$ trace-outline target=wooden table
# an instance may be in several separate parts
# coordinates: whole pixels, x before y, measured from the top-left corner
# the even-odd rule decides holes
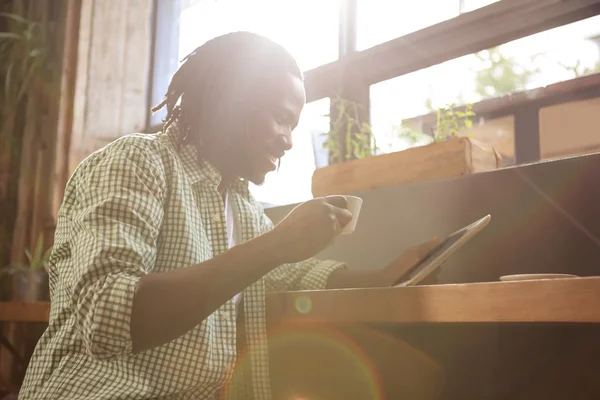
[[[594,374],[600,367],[600,278],[578,278],[572,279],[424,286],[404,288],[358,289],[280,293],[270,295],[267,301],[268,319],[271,330],[295,332],[296,336],[319,337],[324,341],[335,336],[349,338],[359,350],[371,354],[370,361],[380,367],[378,371],[380,384],[390,386],[386,398],[459,399],[531,399],[600,398],[600,384]],[[278,347],[271,356],[278,372],[290,360],[310,353],[313,359],[330,351],[317,362],[301,364],[300,369],[314,371],[312,378],[302,377],[306,382],[333,369],[344,368],[344,362],[336,359],[337,355],[325,347],[297,340],[286,348]],[[278,378],[283,386],[294,386],[298,371],[288,368],[285,376]],[[411,393],[393,387],[400,376],[408,377]],[[331,379],[338,388],[351,385],[351,381],[335,378]],[[436,369],[436,364],[444,372],[445,380]],[[364,389],[362,398],[368,398],[368,389]],[[327,398],[345,398],[334,393]],[[390,337],[398,341],[391,345]],[[361,374],[354,370],[346,374]]]
[[[336,324],[377,323],[390,324],[425,323],[600,323],[600,277],[585,278],[511,282],[499,282],[447,285],[418,286],[402,288],[351,289],[279,293],[268,296],[268,315],[271,324],[329,323]]]
[[[337,389],[326,398],[360,398],[368,400],[386,391],[387,398],[440,399],[527,399],[600,398],[600,384],[594,375],[600,364],[600,278],[573,279],[424,286],[403,288],[354,289],[277,293],[268,295],[267,306],[271,353],[271,370],[275,394],[307,395],[306,384],[323,389],[325,384]],[[0,303],[0,321],[41,322],[48,320],[49,303]],[[401,379],[411,382],[408,388],[388,388]]]

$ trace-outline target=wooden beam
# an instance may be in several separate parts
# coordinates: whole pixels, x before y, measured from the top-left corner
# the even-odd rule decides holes
[[[317,100],[339,92],[340,80],[346,70],[351,70],[360,76],[363,81],[369,85],[492,47],[546,30],[600,14],[600,0],[561,1],[557,0],[504,0],[452,19],[356,53],[306,72],[305,81],[308,102]]]
[[[357,49],[357,4],[358,0],[343,0],[340,4],[339,42],[339,56],[343,57],[356,51]]]
[[[77,62],[77,53],[79,33],[79,24],[81,16],[81,12],[82,0],[67,0],[66,22],[65,28],[61,77],[61,88],[59,104],[58,126],[57,126],[54,186],[52,196],[53,200],[52,207],[53,215],[56,216],[62,202],[64,190],[69,177],[69,157],[73,117]]]
[[[582,100],[591,98],[600,97],[600,73],[595,73],[542,87],[483,100],[472,105],[477,117],[482,117],[486,119],[492,119],[515,114],[519,110],[526,106],[532,106],[541,108],[563,103]],[[436,121],[436,112],[431,113],[406,119],[403,121],[411,125],[418,121],[426,125],[435,125]],[[458,110],[464,111],[464,106],[455,108]]]
[[[586,278],[509,282],[499,282],[391,288],[333,290],[279,293],[269,295],[267,301],[268,320],[270,324],[303,324],[307,323],[352,324],[373,323],[382,324],[431,323],[496,323],[501,322],[526,323],[600,323],[600,277]]]
[[[541,157],[540,140],[540,129],[539,114],[540,108],[534,105],[520,107],[514,114],[514,130],[515,152],[515,160],[517,164],[525,164],[540,161]]]

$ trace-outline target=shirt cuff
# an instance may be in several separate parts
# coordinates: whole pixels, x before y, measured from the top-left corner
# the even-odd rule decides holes
[[[103,289],[95,305],[91,336],[90,351],[93,357],[100,359],[106,359],[131,354],[132,350],[132,343],[130,327],[134,296],[140,277],[124,274],[116,274],[108,277]]]
[[[319,290],[326,289],[329,277],[335,271],[346,267],[345,263],[329,260],[321,261],[312,268],[310,270],[301,280],[300,285],[303,290]]]

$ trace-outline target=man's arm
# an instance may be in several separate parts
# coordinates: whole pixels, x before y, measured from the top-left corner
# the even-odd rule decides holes
[[[268,233],[235,247],[210,260],[189,267],[158,273],[153,271],[156,258],[156,243],[162,222],[165,185],[164,171],[137,149],[116,151],[87,174],[78,189],[81,205],[72,222],[76,230],[72,245],[74,270],[67,273],[77,317],[76,322],[88,353],[94,358],[107,359],[156,347],[179,337],[199,324],[229,299],[282,263],[310,256],[326,246],[338,229],[350,219],[349,212],[334,205],[341,200],[333,197],[307,203],[290,214],[277,234]]]
[[[342,272],[346,270],[345,264],[340,262],[329,260],[320,260],[311,258],[304,261],[280,265],[265,276],[265,284],[267,292],[298,290],[316,290],[328,288],[330,277],[339,275],[334,273],[338,271]],[[271,232],[274,227],[274,223],[265,215],[261,207],[261,225],[260,231],[264,233]],[[258,203],[256,207],[260,207]]]
[[[431,241],[409,248],[385,268],[362,270],[349,270],[344,263],[329,260],[323,261],[312,258],[301,262],[283,265],[270,272],[266,277],[266,289],[270,292],[278,291],[356,288],[383,287],[393,286],[400,278],[404,276],[422,260],[441,242],[438,237]],[[262,217],[262,232],[268,232],[273,228],[273,224],[263,212]]]
[[[131,320],[131,335],[134,353],[161,345],[178,337],[195,327],[227,301],[280,264],[273,242],[267,234],[233,248],[212,259],[196,265],[163,273],[148,274],[141,278],[134,299]]]
[[[383,287],[389,287],[396,284],[424,259],[428,256],[428,254],[440,244],[440,238],[435,238],[432,240],[421,244],[408,249],[386,267],[382,269],[370,270],[336,270],[329,277],[327,285],[327,289],[356,288]]]

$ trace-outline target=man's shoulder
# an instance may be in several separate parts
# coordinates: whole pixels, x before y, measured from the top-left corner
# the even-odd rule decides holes
[[[73,175],[81,174],[94,168],[101,163],[109,163],[113,160],[117,160],[125,157],[143,166],[150,166],[162,168],[165,161],[165,157],[169,157],[169,153],[162,142],[160,134],[149,134],[133,133],[121,137],[92,153],[81,162]]]
[[[123,136],[119,138],[93,153],[90,157],[94,157],[101,158],[116,154],[133,155],[137,154],[145,156],[158,156],[160,153],[160,143],[158,134],[146,134],[134,133]]]

